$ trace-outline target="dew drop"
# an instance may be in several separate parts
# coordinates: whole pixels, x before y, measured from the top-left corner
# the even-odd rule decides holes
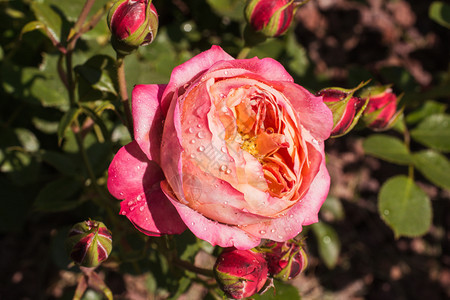
[[[144,206],[142,206],[138,209],[142,212],[144,210]]]
[[[142,199],[141,195],[138,195],[136,199],[138,201],[140,201]]]
[[[119,195],[122,196],[125,194],[122,192],[120,192]]]
[[[121,213],[122,215],[126,215],[126,211],[122,211]]]
[[[384,210],[383,214],[384,212],[384,215],[389,215],[390,213],[390,211],[388,210]]]
[[[232,171],[229,169],[227,169],[226,172],[226,174],[230,174]]]
[[[202,229],[205,231],[207,231],[207,228],[205,227]]]
[[[190,154],[190,158],[194,159],[196,156],[194,154]]]
[[[323,236],[323,241],[325,244],[329,244],[331,242],[331,238],[329,236],[325,236],[324,238]]]
[[[197,124],[198,129],[199,128],[202,128],[202,125],[201,124]]]
[[[222,146],[221,149],[222,152],[225,153],[227,152],[227,148],[224,146]]]
[[[283,236],[282,235],[278,235],[279,240],[280,239],[283,239]]]
[[[217,184],[215,184],[214,187],[217,188],[220,186]]]
[[[194,128],[190,127],[188,130],[189,133],[194,133]]]
[[[220,167],[220,171],[226,171],[227,170],[227,166],[223,165],[221,166]]]
[[[227,76],[228,75],[228,71],[224,71],[224,75]]]
[[[135,208],[136,207],[130,207],[130,211],[133,211]]]
[[[203,152],[205,149],[205,147],[203,146],[201,146],[197,148],[198,153],[199,152]]]
[[[289,214],[289,218],[293,218],[294,216],[292,213],[290,216]]]
[[[201,131],[197,133],[197,136],[199,139],[203,139],[205,136],[205,134]]]
[[[259,233],[261,234],[265,234],[267,232],[264,230],[260,230]]]
[[[195,222],[191,222],[191,225],[194,226],[195,224]]]
[[[226,201],[224,201],[223,204],[226,205],[229,203]]]
[[[127,205],[128,203],[128,206],[131,206],[133,203],[133,201],[128,201]]]
[[[271,233],[274,233],[276,230],[275,229],[271,229]]]
[[[222,98],[225,98],[225,94],[222,93],[221,92],[219,96]]]
[[[195,138],[194,140],[193,138],[190,142],[191,144],[195,144],[196,142]]]
[[[135,168],[140,169],[142,167],[139,165]]]

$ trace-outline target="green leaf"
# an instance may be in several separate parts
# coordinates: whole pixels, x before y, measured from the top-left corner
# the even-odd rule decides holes
[[[34,133],[27,129],[23,128],[15,128],[15,133],[25,151],[32,152],[38,151],[40,146],[39,141],[35,135],[34,134]]]
[[[207,0],[208,3],[213,9],[216,13],[222,16],[228,17],[234,20],[243,20],[244,16],[243,12],[244,10],[245,5],[245,1],[239,0]]]
[[[421,122],[416,128],[411,131],[411,135],[413,139],[433,149],[446,152],[450,152],[450,115],[444,114],[436,114],[428,117]]]
[[[329,269],[333,269],[336,265],[340,254],[341,244],[338,236],[335,230],[329,225],[321,222],[310,225],[312,229],[318,243],[318,248],[319,254],[321,258],[325,264]]]
[[[63,23],[60,15],[56,13],[54,9],[53,9],[48,5],[39,1],[33,1],[31,4],[31,8],[39,22],[43,24],[50,39],[57,42],[61,42],[61,38],[63,26]]]
[[[340,199],[332,196],[328,196],[326,200],[322,206],[320,211],[323,216],[331,220],[343,220],[345,217],[345,212],[341,202]]]
[[[435,1],[430,5],[429,12],[429,17],[436,22],[441,25],[445,27],[450,29],[450,5],[441,1]]]
[[[419,109],[408,114],[406,118],[406,122],[409,124],[415,124],[421,121],[427,117],[434,114],[441,114],[445,112],[447,105],[444,104],[436,101],[431,100],[427,100]]]
[[[439,153],[432,150],[427,150],[412,154],[415,167],[430,181],[436,185],[442,188],[450,190],[450,161],[446,157]]]
[[[67,129],[70,127],[73,122],[78,116],[82,109],[78,108],[72,107],[63,115],[59,124],[58,131],[58,142],[60,145],[62,141],[66,134]]]
[[[65,175],[76,175],[78,172],[78,167],[77,163],[74,159],[73,155],[67,153],[63,154],[58,152],[50,151],[42,151],[41,157],[43,161],[47,163],[53,167],[61,173]]]
[[[77,72],[79,84],[78,91],[80,101],[89,101],[105,99],[116,99],[117,95],[117,81],[116,79],[117,75],[115,69],[115,64],[114,59],[106,55],[97,55],[92,57],[82,65],[75,67],[75,71]]]
[[[45,24],[43,22],[39,21],[32,21],[28,23],[22,28],[20,35],[21,36],[26,33],[29,32],[36,30],[40,30],[46,34],[47,34],[46,29],[47,31],[47,28]]]
[[[42,211],[51,212],[55,212],[60,211],[69,210],[77,206],[81,203],[76,195],[81,189],[83,185],[80,181],[78,181],[72,177],[63,177],[52,182],[44,186],[39,193],[36,199],[34,204],[37,209]]]
[[[293,300],[300,300],[301,298],[298,289],[292,285],[275,280],[274,283],[275,288],[267,290],[263,295],[256,294],[250,297],[251,299],[260,300],[282,300],[286,299]]]
[[[402,175],[391,178],[386,182],[383,185],[378,196],[379,200],[378,205],[378,209],[381,217],[393,230],[396,237],[404,236],[411,237],[421,236],[427,232],[431,224],[432,216],[432,210],[430,200],[423,190],[415,184],[411,178]]]
[[[408,149],[404,143],[400,140],[394,137],[386,135],[380,134],[376,134],[370,136],[363,141],[363,147],[366,153],[393,163],[404,165],[411,163],[411,158],[410,153]]]

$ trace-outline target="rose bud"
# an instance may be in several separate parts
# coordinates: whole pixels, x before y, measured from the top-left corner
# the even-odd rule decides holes
[[[129,54],[140,46],[144,46],[150,44],[155,37],[158,29],[158,17],[156,9],[150,0],[119,0],[113,4],[108,14],[107,20],[108,26],[112,34],[111,41],[113,47],[119,55],[127,55]]]
[[[268,267],[269,275],[280,280],[288,280],[293,278],[300,274],[307,266],[307,257],[301,243],[293,240],[290,240],[286,242],[275,242],[271,241],[260,248],[266,255],[266,259],[268,263]]]
[[[249,250],[238,250],[230,247],[220,254],[214,266],[214,273],[217,281],[221,289],[230,297],[234,299],[240,299],[251,296],[261,290],[267,279],[268,270],[266,261],[263,254]]]
[[[107,259],[112,249],[112,237],[111,233],[103,223],[93,220],[76,223],[69,232],[66,242],[66,247],[70,257],[75,263],[85,267],[95,267],[97,266]]]
[[[260,32],[268,37],[276,37],[281,35],[286,32],[292,22],[293,18],[295,5],[293,0],[249,0],[245,9],[245,15],[247,20],[250,25],[256,32]]]
[[[401,97],[397,97],[389,86],[383,86],[379,87],[370,87],[363,92],[361,96],[369,101],[366,109],[365,109],[363,118],[368,128],[377,131],[382,131],[391,128],[400,116],[403,110],[401,109],[397,111],[397,105]]]
[[[333,127],[331,137],[338,137],[347,134],[356,125],[366,106],[368,101],[364,99],[364,100],[358,97],[353,96],[353,94],[361,85],[356,88],[351,90],[339,88],[327,88],[316,93],[316,96],[322,96],[325,104],[329,107],[333,114]]]

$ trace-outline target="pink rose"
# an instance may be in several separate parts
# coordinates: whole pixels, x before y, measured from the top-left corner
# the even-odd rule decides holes
[[[109,169],[108,189],[117,198],[122,199],[121,214],[126,215],[140,231],[150,235],[181,233],[187,226],[196,236],[214,245],[247,249],[257,246],[262,238],[282,242],[294,237],[302,230],[302,226],[317,222],[317,214],[329,191],[329,176],[325,165],[324,140],[328,138],[333,125],[332,114],[322,100],[293,82],[292,78],[279,63],[269,58],[236,60],[216,45],[209,50],[201,53],[173,70],[170,81],[167,85],[139,85],[134,88],[132,98],[135,140],[120,149],[114,158]]]

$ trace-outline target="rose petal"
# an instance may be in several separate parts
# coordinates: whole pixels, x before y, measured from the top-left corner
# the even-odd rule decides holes
[[[285,215],[267,222],[263,222],[259,224],[255,224],[241,227],[241,229],[257,237],[261,238],[270,239],[276,241],[285,241],[296,236],[302,230],[302,226],[308,225],[318,221],[318,213],[329,192],[330,178],[323,159],[323,161],[319,171],[311,185],[310,188],[301,201],[297,202]]]
[[[107,185],[110,192],[113,196],[119,199],[125,199],[121,204],[121,214],[126,215],[135,226],[144,233],[151,235],[158,235],[166,233],[180,233],[184,231],[186,227],[177,212],[161,191],[158,183],[164,178],[162,171],[156,163],[149,161],[146,155],[142,151],[135,140],[120,149],[114,158],[108,170],[108,180]]]
[[[324,140],[328,138],[331,132],[333,125],[333,119],[331,111],[323,102],[322,97],[317,97],[313,95],[308,91],[302,87],[294,83],[278,83],[275,87],[288,98],[298,114],[300,123],[317,139]]]
[[[212,65],[218,61],[227,60],[234,60],[234,58],[221,49],[223,48],[213,45],[211,49],[203,52],[195,56],[191,59],[173,69],[169,83],[163,95],[161,104],[163,108],[163,112],[167,111],[170,105],[170,102],[172,98],[171,94],[172,94],[187,83],[190,82],[203,72],[209,69]]]
[[[123,147],[118,151],[110,165],[108,171],[108,178],[107,187],[111,194],[118,199],[134,198],[143,193],[146,186],[152,186],[164,178],[162,171],[157,164],[149,160],[139,146],[136,141],[132,141],[132,142]]]
[[[222,247],[234,247],[241,250],[251,249],[259,244],[260,240],[248,234],[236,227],[223,224],[210,220],[187,206],[182,204],[176,200],[166,181],[161,182],[161,187],[163,191],[175,207],[181,217],[188,227],[197,237],[206,241],[213,245],[218,245]]]
[[[271,58],[267,58],[259,59],[256,57],[248,59],[240,59],[229,61],[222,61],[216,60],[217,62],[208,70],[208,74],[210,73],[216,77],[232,77],[239,76],[246,73],[253,73],[258,75],[266,81],[281,81],[292,82],[294,81],[292,77],[279,62]],[[222,76],[217,76],[219,72]],[[246,70],[247,72],[239,71],[242,70]]]
[[[166,85],[150,84],[152,85],[139,85],[135,86],[132,92],[132,111],[134,122],[134,137],[141,148],[150,160],[153,160],[159,164],[160,162],[160,149],[163,125],[163,117],[160,105],[160,100],[163,92],[164,92]]]
[[[135,200],[126,200],[121,202],[121,209],[120,214],[125,215],[133,224],[140,231],[150,236],[159,236],[163,234],[180,234],[187,228],[185,224],[181,219],[175,207],[169,202],[167,198],[161,190],[158,183],[158,185],[154,186],[155,190],[149,190],[142,194],[138,195]]]

